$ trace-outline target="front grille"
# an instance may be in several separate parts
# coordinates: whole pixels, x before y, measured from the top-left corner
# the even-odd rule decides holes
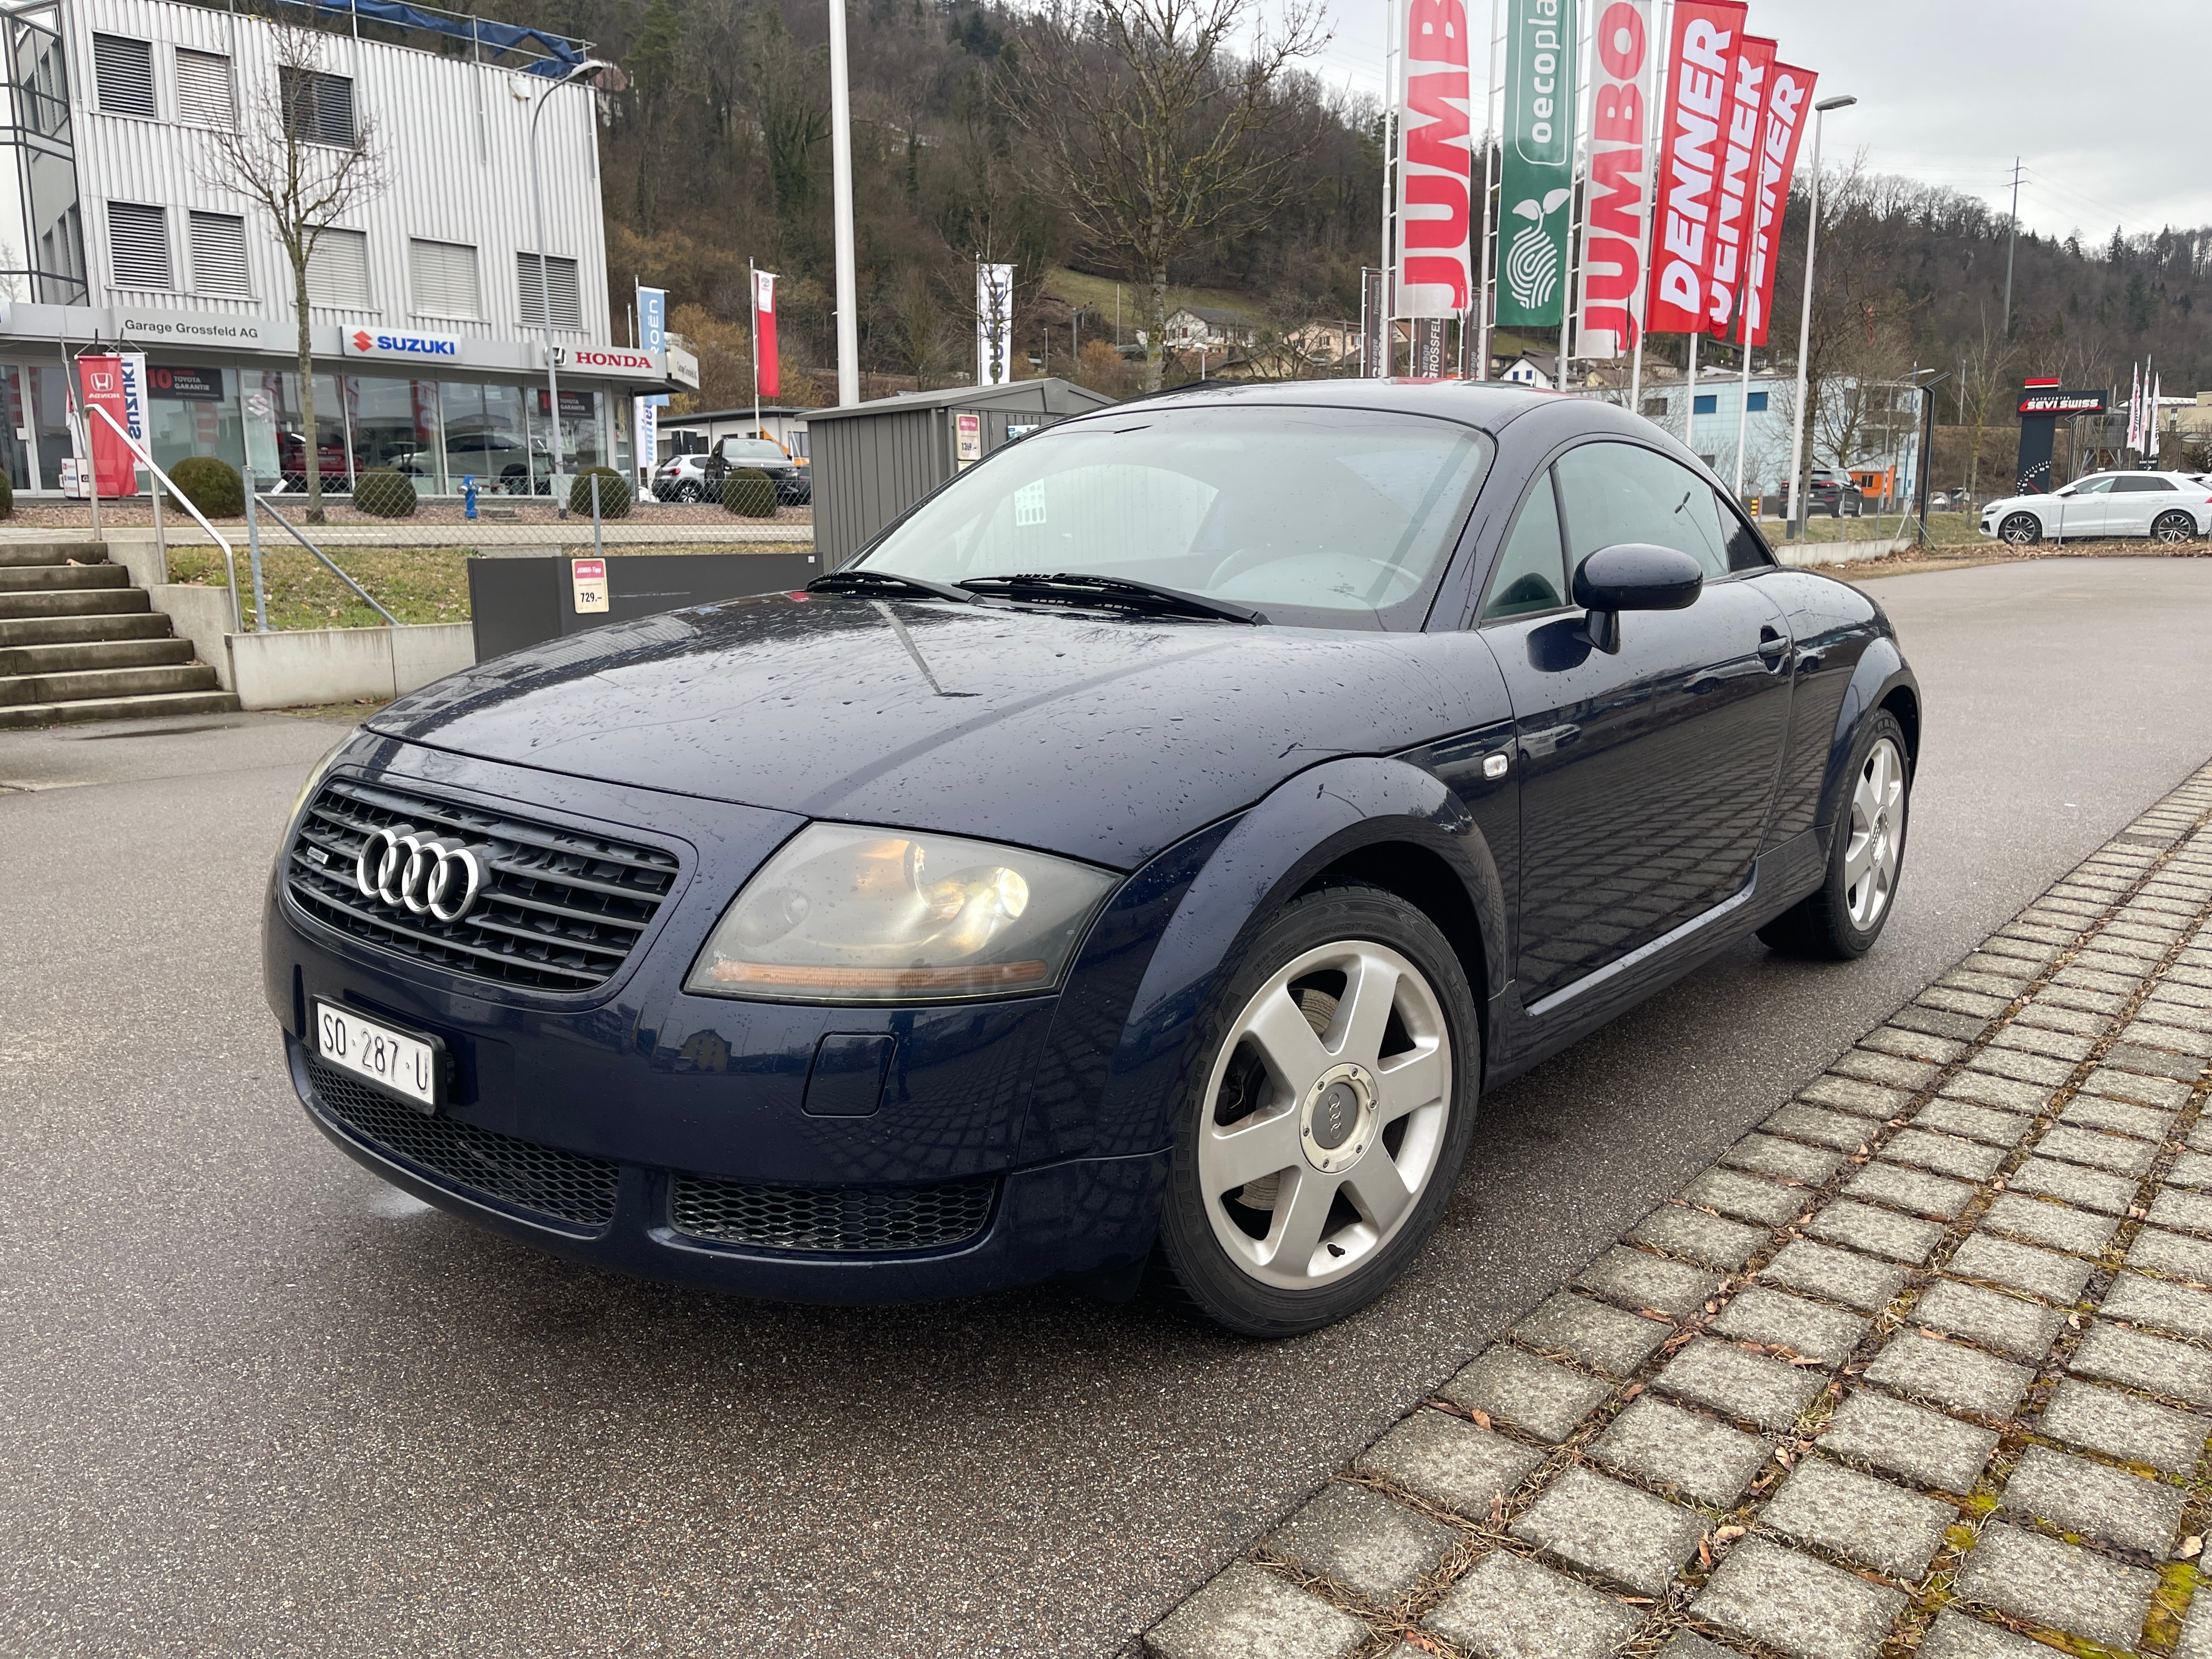
[[[321,1110],[358,1138],[446,1184],[574,1226],[596,1231],[611,1223],[615,1214],[619,1170],[612,1163],[554,1149],[441,1116],[430,1116],[315,1060],[306,1066]]]
[[[720,1243],[791,1251],[890,1254],[940,1249],[961,1243],[981,1231],[990,1214],[999,1181],[991,1176],[933,1186],[892,1188],[778,1187],[679,1175],[672,1182],[671,1223],[678,1233]]]
[[[306,913],[354,938],[459,974],[553,991],[578,992],[601,985],[620,968],[673,884],[678,865],[672,854],[374,783],[340,778],[325,783],[304,817],[288,857],[288,887]],[[464,919],[449,924],[362,895],[354,881],[357,856],[369,835],[389,825],[456,836],[490,852],[484,895]]]

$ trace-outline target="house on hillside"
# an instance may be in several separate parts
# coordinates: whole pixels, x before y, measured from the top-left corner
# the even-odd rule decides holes
[[[1258,334],[1258,325],[1242,313],[1223,308],[1200,307],[1181,307],[1170,313],[1165,323],[1165,345],[1171,349],[1194,350],[1203,348],[1211,353],[1232,345],[1250,347]]]
[[[1509,382],[1547,390],[1558,390],[1559,380],[1559,362],[1556,353],[1544,353],[1524,349],[1497,377]]]

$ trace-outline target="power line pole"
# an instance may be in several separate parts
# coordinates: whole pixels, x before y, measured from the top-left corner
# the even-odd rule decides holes
[[[2008,339],[2012,331],[2012,307],[2014,253],[2017,228],[2017,203],[2021,168],[2020,157],[2016,156],[2012,181],[2012,198],[2008,242],[2008,253],[2004,308],[2004,335]]]

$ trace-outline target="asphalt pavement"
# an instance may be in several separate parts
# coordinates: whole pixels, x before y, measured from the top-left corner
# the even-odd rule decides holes
[[[259,900],[275,840],[305,769],[340,732],[332,723],[249,715],[0,735],[0,1651],[33,1655],[1113,1654],[1232,1557],[1419,1396],[2050,882],[2212,753],[2212,560],[2049,560],[1871,583],[1896,620],[1928,698],[1927,729],[1904,887],[1883,945],[1858,965],[1797,965],[1747,945],[1492,1098],[1463,1190],[1420,1267],[1382,1304],[1332,1331],[1264,1347],[1218,1335],[1152,1301],[1112,1309],[1042,1290],[956,1304],[859,1311],[769,1306],[624,1279],[533,1254],[405,1199],[328,1147],[291,1100],[258,984]]]

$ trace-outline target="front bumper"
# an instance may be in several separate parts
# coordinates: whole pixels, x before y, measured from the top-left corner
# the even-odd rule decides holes
[[[558,824],[653,840],[684,861],[664,908],[620,973],[589,994],[553,994],[489,984],[397,957],[343,934],[301,910],[273,874],[264,917],[264,994],[282,1027],[294,1087],[317,1127],[356,1159],[426,1201],[562,1254],[635,1273],[769,1297],[836,1303],[929,1299],[1124,1267],[1144,1259],[1155,1231],[1167,1154],[1095,1157],[1088,1113],[1127,1009],[1131,921],[1111,905],[1094,942],[1111,971],[1077,969],[1061,995],[901,1010],[753,1003],[686,994],[681,981],[731,894],[799,823],[790,815],[591,783],[387,742],[341,769],[465,804],[473,795]],[[432,1118],[312,1059],[312,1007],[322,1000],[441,1040],[453,1060],[447,1103]],[[824,1037],[886,1038],[890,1055],[876,1109],[849,1115],[810,1109],[809,1076]]]

